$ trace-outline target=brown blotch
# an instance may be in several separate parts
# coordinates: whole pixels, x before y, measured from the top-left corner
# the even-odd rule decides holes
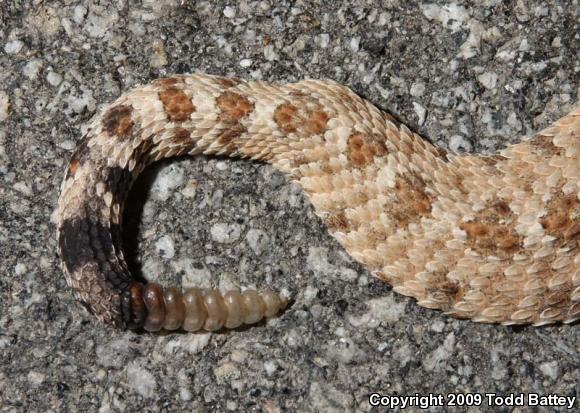
[[[66,173],[66,179],[68,179],[73,176],[74,176],[79,167],[82,165],[89,152],[88,143],[91,137],[87,136],[79,143],[72,156],[69,163],[69,166]]]
[[[426,186],[424,181],[419,177],[410,175],[403,177],[400,176],[396,178],[394,192],[395,198],[390,208],[390,213],[394,221],[404,227],[408,226],[410,223],[417,222],[424,216],[429,215],[431,211],[432,197],[426,191]]]
[[[240,79],[236,78],[217,77],[215,80],[220,87],[229,88],[234,87],[238,85],[242,82]]]
[[[228,128],[223,130],[217,137],[218,142],[224,147],[227,153],[232,153],[236,152],[239,148],[239,141],[237,140],[242,134],[246,132],[246,128],[239,123],[235,123]]]
[[[160,86],[169,87],[179,84],[183,84],[185,82],[183,76],[173,76],[175,77],[160,78],[153,81],[153,84],[156,85]]]
[[[438,146],[435,146],[435,150],[439,158],[440,159],[447,163],[449,162],[448,152],[445,149]]]
[[[196,147],[196,142],[191,138],[191,134],[188,130],[181,128],[175,128],[172,138],[171,137],[172,142],[178,143],[183,149],[178,153],[183,154],[187,153]]]
[[[438,282],[434,282],[426,291],[427,298],[428,298],[440,304],[437,308],[444,310],[450,309],[453,304],[459,300],[464,294],[463,290],[457,282],[449,281],[447,278],[447,272],[437,272],[433,274],[434,278],[438,280]]]
[[[519,247],[522,240],[516,229],[517,221],[510,208],[507,202],[501,200],[497,200],[490,203],[485,209],[476,214],[474,221],[460,223],[459,227],[467,233],[468,239],[468,245],[475,251],[488,255],[492,255],[503,256],[514,253]]]
[[[74,175],[80,165],[80,161],[77,159],[72,159],[69,165],[69,171],[70,175]]]
[[[565,243],[580,235],[580,202],[577,198],[575,192],[574,194],[555,196],[549,201],[547,206],[548,212],[544,218],[540,222],[548,234],[558,238],[562,238]]]
[[[297,151],[292,154],[291,160],[291,164],[293,168],[297,168],[301,166],[301,165],[308,164],[309,162],[308,158],[306,157],[304,153],[300,151]],[[329,165],[328,162],[323,162],[321,166],[321,168],[322,172],[328,174],[332,173],[332,170]]]
[[[102,122],[104,130],[111,136],[116,136],[120,138],[126,138],[131,136],[134,123],[133,124],[132,115],[133,110],[131,106],[125,105],[120,105],[111,108],[104,113]]]
[[[349,137],[347,143],[347,156],[352,165],[358,168],[363,168],[374,162],[375,156],[381,156],[388,153],[385,143],[381,138],[374,135],[369,135],[358,132],[354,132]]]
[[[385,120],[393,123],[399,128],[401,123],[391,114],[386,112],[382,112],[382,115]]]
[[[276,123],[280,129],[286,133],[291,133],[296,131],[297,127],[298,109],[294,105],[287,103],[282,104],[275,109],[273,116]]]
[[[279,128],[286,133],[299,133],[307,136],[321,134],[325,131],[329,116],[322,109],[300,109],[294,105],[289,103],[285,103],[278,106],[274,111],[273,118]]]
[[[330,232],[334,232],[339,231],[343,232],[350,227],[349,225],[349,221],[344,211],[339,211],[331,214],[325,219],[325,223]]]
[[[320,110],[316,110],[308,113],[305,124],[305,129],[308,134],[312,134],[314,135],[321,134],[325,131],[328,120],[328,115],[324,111]]]
[[[220,110],[219,120],[229,123],[235,123],[247,116],[253,111],[254,107],[253,103],[251,102],[245,97],[237,93],[231,92],[225,92],[216,99],[217,106]]]
[[[567,283],[555,288],[556,289],[551,289],[551,291],[546,298],[545,302],[547,306],[551,307],[555,307],[562,308],[570,304],[570,300],[569,291],[572,287],[571,283],[567,285]]]
[[[495,202],[492,207],[496,214],[499,216],[504,218],[509,216],[511,214],[511,210],[508,203],[503,200],[498,200],[500,201]]]
[[[233,142],[237,138],[247,131],[241,124],[238,123],[233,125],[229,128],[222,131],[218,137],[218,142],[223,145],[227,145]]]
[[[542,136],[544,135],[539,135],[528,142],[530,143],[536,154],[547,157],[560,156],[564,154],[564,149],[553,144],[553,137]]]
[[[157,148],[156,152],[160,152],[167,155],[171,150],[172,156],[180,156],[188,153],[196,146],[196,142],[192,139],[189,131],[183,128],[176,127],[172,131],[172,135],[162,141],[163,149]],[[155,144],[152,137],[142,140],[134,150],[133,157],[138,167],[142,168],[150,162],[157,154],[152,157],[151,154],[152,149]],[[175,148],[179,148],[179,150],[175,152]]]
[[[504,160],[508,159],[501,155],[495,154],[496,155],[482,156],[478,157],[483,161],[486,166],[490,166],[491,167],[496,166],[498,162],[502,161],[506,161]]]
[[[358,111],[364,103],[360,97],[349,90],[342,89],[336,93],[339,100],[348,110],[353,111]]]
[[[160,92],[159,93],[159,98],[163,104],[165,113],[170,121],[180,122],[188,120],[191,114],[196,110],[190,98],[182,90],[175,88],[169,88]]]
[[[368,194],[366,191],[362,190],[357,190],[353,195],[358,205],[362,205],[367,203],[370,199]]]
[[[319,162],[320,169],[322,173],[329,175],[335,174],[335,171],[327,159],[322,162]],[[298,167],[302,164],[297,164],[295,161],[294,166],[294,167]],[[308,163],[305,158],[304,158],[302,163]]]
[[[296,90],[292,90],[294,91],[289,92],[289,95],[294,97],[298,97],[300,98],[308,96],[303,92]]]
[[[183,128],[176,128],[173,130],[173,134],[169,139],[168,137],[168,142],[172,144],[167,146],[167,149],[172,148],[179,148],[179,152],[174,152],[174,156],[178,156],[189,153],[196,146],[196,142],[192,139],[189,131]]]
[[[172,138],[175,142],[179,142],[188,143],[192,141],[190,132],[187,130],[183,128],[175,128],[173,132],[173,136]]]

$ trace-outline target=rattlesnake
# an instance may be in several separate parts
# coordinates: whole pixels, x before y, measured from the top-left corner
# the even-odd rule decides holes
[[[204,314],[196,326],[212,330],[242,323],[272,315],[284,306],[284,298],[268,291],[261,296],[253,290],[225,301],[220,292],[168,289],[133,281],[123,255],[120,237],[123,206],[130,185],[145,166],[160,159],[187,154],[221,155],[267,162],[299,184],[330,231],[351,256],[397,292],[415,298],[421,306],[442,310],[453,316],[483,322],[542,325],[557,322],[572,323],[580,317],[580,107],[529,140],[510,146],[494,156],[455,155],[432,145],[346,87],[332,81],[309,80],[283,85],[198,74],[162,78],[123,94],[92,122],[85,137],[81,140],[67,168],[58,205],[59,248],[67,281],[84,304],[100,319],[118,326],[154,330],[180,328],[198,304]]]

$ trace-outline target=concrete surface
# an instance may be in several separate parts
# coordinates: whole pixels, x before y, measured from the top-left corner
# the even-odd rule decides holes
[[[297,301],[281,318],[234,333],[145,335],[119,331],[95,321],[73,298],[59,268],[53,219],[62,174],[77,140],[93,115],[125,90],[163,75],[197,71],[275,81],[293,81],[309,77],[334,79],[345,84],[441,146],[458,151],[490,153],[542,128],[569,111],[578,99],[579,79],[577,1],[494,0],[446,2],[352,1],[139,1],[9,1],[0,3],[0,411],[271,411],[371,411],[368,394],[399,395],[465,393],[529,393],[577,396],[580,392],[580,336],[578,326],[511,328],[458,321],[420,307],[373,279],[328,236],[300,191],[272,168],[247,162],[197,158],[166,162],[148,171],[132,193],[128,209],[126,235],[134,267],[151,280],[231,286],[272,285],[293,295]],[[490,411],[485,399],[481,405],[463,409],[471,412]],[[446,407],[431,407],[428,411],[445,411]],[[515,411],[537,411],[526,406]]]

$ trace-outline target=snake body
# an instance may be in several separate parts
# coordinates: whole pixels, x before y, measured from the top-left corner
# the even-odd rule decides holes
[[[100,319],[121,327],[140,328],[148,324],[152,332],[164,326],[176,293],[183,304],[185,294],[133,280],[123,255],[121,240],[122,212],[127,192],[138,174],[151,162],[179,155],[218,155],[267,162],[299,184],[330,231],[351,256],[397,292],[415,298],[421,306],[441,310],[453,316],[481,322],[542,325],[557,322],[572,323],[580,317],[580,107],[531,138],[511,146],[494,156],[456,155],[437,148],[346,87],[331,81],[309,80],[282,85],[197,74],[159,79],[122,95],[92,122],[85,137],[81,140],[67,168],[58,205],[59,248],[66,280],[83,303]],[[282,300],[268,312],[258,293],[258,316],[270,316],[282,306]],[[217,316],[220,328],[229,316],[220,293],[222,314]],[[183,325],[183,319],[169,324],[174,329]]]

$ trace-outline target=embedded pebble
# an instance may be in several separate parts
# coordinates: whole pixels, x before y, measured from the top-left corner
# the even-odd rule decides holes
[[[53,71],[49,71],[47,74],[46,78],[48,83],[52,86],[56,86],[60,85],[63,79],[61,75],[58,73]]]
[[[398,302],[391,296],[386,296],[381,298],[370,300],[366,302],[368,310],[367,312],[360,316],[352,315],[348,315],[348,321],[355,327],[364,326],[368,328],[374,328],[383,323],[386,324],[394,323],[398,322],[401,317],[404,313],[406,306],[406,302]]]
[[[394,350],[393,358],[399,362],[400,367],[405,367],[414,357],[414,352],[413,352],[408,344],[406,344]]]
[[[16,182],[13,186],[14,189],[24,195],[29,196],[33,195],[33,191],[32,190],[28,184],[24,182]]]
[[[236,364],[231,362],[226,362],[214,368],[213,372],[219,382],[223,382],[225,380],[230,381],[230,380],[239,378],[241,374],[240,370]]]
[[[148,257],[143,260],[142,268],[142,272],[146,275],[148,281],[158,281],[159,274],[163,274],[164,271],[162,262],[158,258]]]
[[[156,39],[151,44],[151,49],[152,53],[150,59],[150,66],[157,68],[164,66],[168,64],[168,60],[163,41]]]
[[[52,38],[58,34],[62,27],[60,21],[57,9],[46,5],[42,7],[39,7],[34,14],[27,16],[26,20],[31,27],[33,31],[37,32],[45,38]]]
[[[92,5],[94,7],[90,7],[88,15],[84,21],[83,28],[90,37],[95,38],[101,38],[108,34],[109,30],[119,21],[119,13],[113,8],[109,8],[107,9],[101,6]]]
[[[337,340],[333,340],[326,346],[328,357],[342,364],[346,364],[363,361],[366,358],[365,353],[351,338],[344,337]]]
[[[182,167],[174,163],[162,168],[157,177],[151,190],[152,196],[161,201],[166,201],[173,193],[175,189],[182,185],[185,180],[184,171]]]
[[[157,240],[155,247],[157,251],[160,256],[166,259],[172,259],[175,255],[175,247],[173,239],[169,235],[165,235]]]
[[[125,370],[127,379],[126,385],[134,390],[145,398],[152,398],[156,396],[157,384],[154,375],[143,367],[142,368],[137,360],[133,362],[129,363]]]
[[[246,239],[250,247],[254,253],[258,256],[262,255],[265,250],[269,247],[271,242],[270,238],[266,232],[262,230],[256,229],[250,229],[246,235]]]
[[[6,43],[4,47],[4,51],[9,54],[15,54],[20,52],[24,45],[23,41],[18,40],[14,40]]]
[[[236,242],[240,237],[242,228],[239,224],[217,223],[212,226],[210,231],[211,235],[213,241],[224,244],[230,244]]]
[[[426,90],[426,85],[422,82],[414,82],[411,86],[410,90],[410,94],[415,97],[420,97],[424,95]]]
[[[180,191],[183,196],[187,198],[195,198],[197,187],[198,185],[196,179],[192,179],[188,182],[187,182],[183,189]]]
[[[491,354],[490,359],[492,368],[491,373],[492,378],[497,381],[504,379],[508,374],[508,370],[503,356],[504,350],[499,344],[491,349]]]
[[[460,135],[454,135],[449,138],[449,147],[453,152],[458,153],[463,153],[467,152],[468,153],[472,151],[472,146],[470,142]]]
[[[264,370],[265,370],[267,375],[270,376],[272,376],[276,371],[278,366],[277,365],[274,361],[270,360],[269,360],[264,363]]]
[[[356,37],[352,38],[351,39],[349,45],[351,51],[356,53],[357,51],[358,53],[360,42],[360,38]]]
[[[96,350],[96,356],[99,364],[105,367],[112,367],[124,365],[126,361],[134,350],[128,337],[126,338],[114,339],[97,345]]]
[[[275,50],[275,46],[273,44],[269,44],[264,47],[264,57],[269,61],[274,61],[279,59],[279,55],[277,54]]]
[[[309,400],[309,410],[320,412],[343,411],[352,411],[353,403],[353,398],[349,395],[333,386],[330,382],[326,381],[321,382],[314,382],[310,383],[308,396]]]
[[[418,119],[417,120],[418,125],[422,125],[425,121],[426,117],[426,110],[423,106],[416,102],[413,102],[413,106]]]
[[[39,59],[32,59],[24,66],[23,71],[24,75],[31,79],[36,79],[43,66],[43,62]]]
[[[74,7],[73,14],[73,19],[77,24],[81,24],[85,18],[88,10],[86,6],[82,5],[77,5]]]
[[[26,265],[21,263],[19,263],[14,267],[14,271],[15,275],[23,275],[25,272],[26,274],[27,269]]]
[[[209,345],[211,336],[213,334],[206,332],[197,332],[194,334],[189,334],[177,335],[168,341],[164,349],[165,353],[169,355],[175,354],[178,350],[182,350],[189,355],[197,354],[201,352]]]
[[[8,95],[5,91],[0,91],[0,122],[4,121],[8,118],[9,114],[9,109],[10,107]]]
[[[203,264],[195,261],[189,258],[181,258],[183,259],[172,260],[171,265],[174,271],[178,273],[183,273],[181,284],[183,288],[196,287],[211,287],[211,282],[212,278],[211,273],[207,267]]]
[[[224,16],[230,19],[232,19],[235,17],[236,13],[236,9],[230,6],[226,6],[228,7],[225,7],[223,12]]]
[[[31,371],[27,373],[27,378],[29,382],[32,386],[38,386],[43,383],[46,379],[46,375],[43,373],[36,371]]]
[[[76,147],[76,142],[72,141],[73,140],[68,139],[57,144],[57,146],[68,151],[71,151],[75,149]]]
[[[431,3],[422,5],[420,7],[425,17],[431,20],[437,20],[445,27],[453,31],[459,30],[469,17],[468,9],[456,3],[441,5]]]
[[[435,332],[440,333],[444,330],[446,324],[445,323],[443,320],[436,320],[430,327],[431,330]]]
[[[556,380],[559,376],[559,371],[560,373],[558,362],[556,361],[553,361],[549,362],[545,362],[539,365],[541,373],[542,372],[544,376],[548,377],[553,380]]]
[[[518,118],[515,112],[511,112],[508,117],[507,119],[507,123],[516,131],[520,132],[522,128],[522,124],[521,122]]]
[[[330,41],[330,37],[329,34],[325,33],[324,33],[317,35],[316,40],[315,40],[319,47],[324,48],[325,48],[329,45]]]
[[[93,95],[93,91],[83,86],[80,91],[78,91],[67,96],[66,100],[72,112],[78,114],[88,110],[90,111],[95,110],[96,106],[96,101]]]
[[[424,366],[427,371],[439,371],[444,369],[454,350],[455,344],[455,335],[452,331],[446,337],[442,345],[441,345],[426,357],[424,361]]]
[[[308,256],[307,261],[309,268],[318,276],[331,274],[335,271],[335,267],[329,260],[328,253],[328,249],[324,247],[310,247]]]
[[[477,76],[477,80],[486,88],[491,90],[495,89],[498,80],[498,76],[496,73],[490,72],[486,72]]]
[[[303,293],[304,299],[307,303],[312,301],[317,295],[319,290],[311,286],[307,286],[304,290]]]

